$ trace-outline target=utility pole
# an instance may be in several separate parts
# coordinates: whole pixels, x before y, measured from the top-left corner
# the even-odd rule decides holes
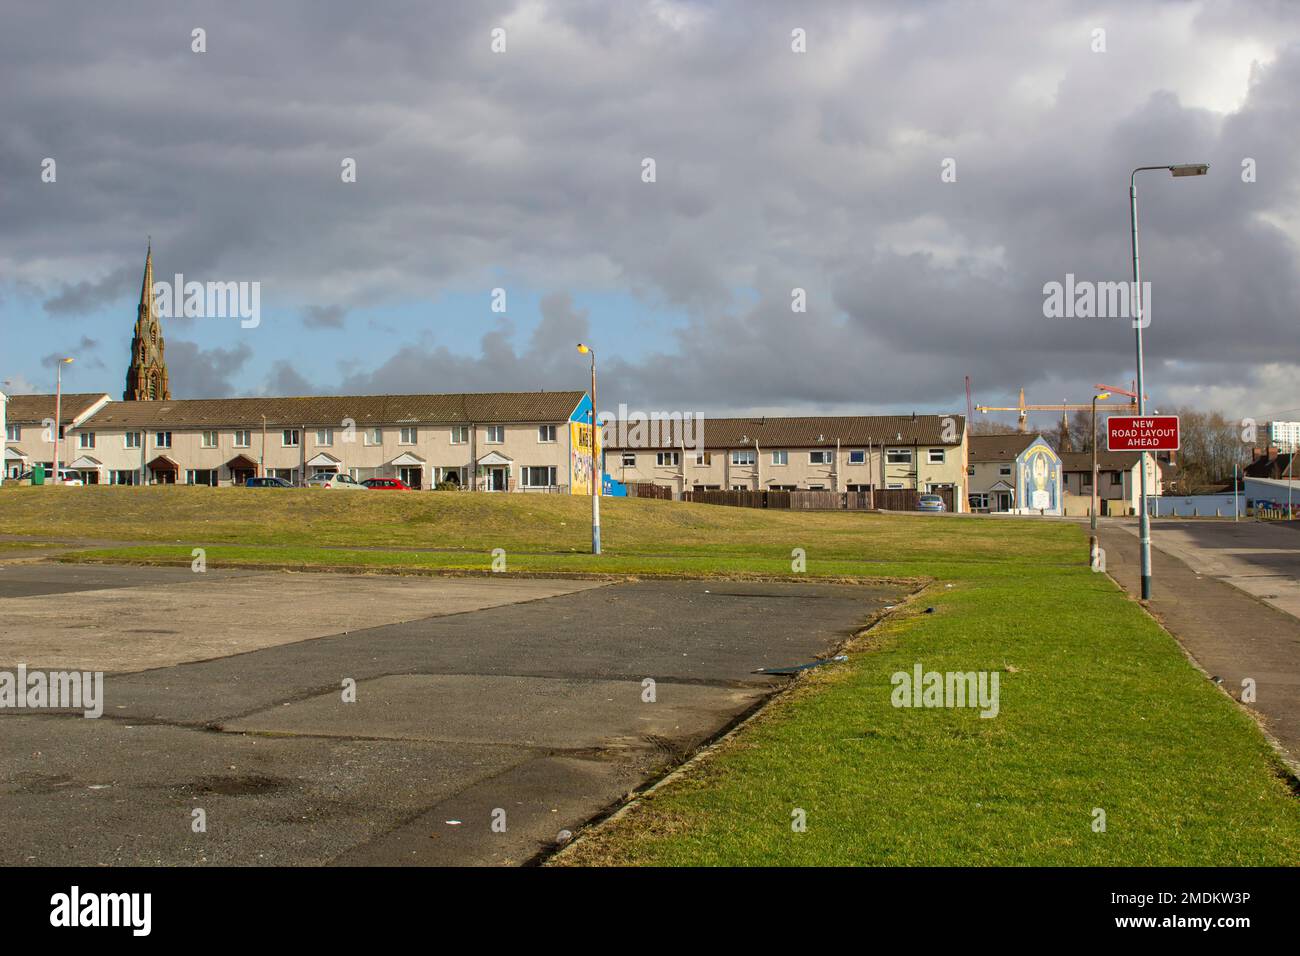
[[[73,363],[73,357],[62,357],[56,364],[56,404],[52,437],[54,446],[53,457],[53,474],[52,479],[55,484],[61,483],[60,474],[60,453],[62,432],[61,417],[61,376],[62,366]]]
[[[1092,497],[1090,513],[1091,517],[1091,530],[1095,533],[1097,529],[1098,493],[1098,460],[1097,437],[1097,401],[1106,399],[1110,397],[1109,393],[1104,392],[1093,397],[1092,402]]]
[[[1175,177],[1206,175],[1208,164],[1178,164],[1176,165],[1139,167],[1134,169],[1130,178],[1131,239],[1133,271],[1132,299],[1135,306],[1136,356],[1136,372],[1135,389],[1137,393],[1138,417],[1145,416],[1144,364],[1143,345],[1144,308],[1140,275],[1139,240],[1137,210],[1136,176],[1138,172],[1150,170],[1167,170]],[[1145,449],[1140,452],[1140,509],[1139,518],[1141,598],[1147,601],[1151,595],[1150,525],[1147,507],[1147,473],[1149,454]]]
[[[1233,483],[1234,489],[1234,523],[1239,519],[1238,486],[1238,463],[1234,461]]]

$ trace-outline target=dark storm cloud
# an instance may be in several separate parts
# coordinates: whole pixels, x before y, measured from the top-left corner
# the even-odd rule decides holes
[[[1212,2],[789,4],[770,2],[385,3],[382,17],[352,3],[77,5],[15,7],[0,38],[0,166],[9,181],[0,253],[18,281],[44,287],[50,313],[69,314],[131,284],[149,231],[189,276],[271,280],[313,330],[337,328],[345,311],[364,304],[437,299],[449,286],[626,292],[686,316],[671,352],[602,360],[611,395],[643,406],[925,408],[957,403],[967,373],[987,401],[1035,388],[1045,401],[1084,397],[1094,381],[1128,377],[1133,335],[1121,324],[1043,318],[1044,282],[1128,278],[1128,170],[1139,163],[1210,161],[1213,175],[1193,181],[1146,173],[1141,181],[1145,277],[1153,283],[1152,366],[1158,389],[1212,400],[1262,402],[1280,378],[1262,369],[1300,364],[1294,317],[1300,276],[1300,172],[1290,160],[1300,142],[1300,30],[1287,4]],[[373,391],[556,387],[572,378],[571,358],[504,325],[484,335],[478,355],[461,355],[416,339],[372,371],[349,371],[342,386]],[[184,388],[248,391],[241,363],[224,359]],[[553,298],[542,326],[567,350],[583,317]],[[266,387],[309,385],[286,363]],[[59,159],[58,184],[39,183],[42,157]],[[207,28],[208,53],[190,53],[190,29]],[[489,30],[507,28],[507,53],[489,51]],[[116,260],[71,284],[81,261]],[[807,290],[808,313],[789,311],[793,287]],[[808,53],[791,53],[790,31],[807,30]],[[657,183],[640,182],[642,158],[657,160]],[[357,160],[357,183],[339,182],[344,157]],[[1091,51],[1093,29],[1107,30],[1107,52]],[[939,181],[944,158],[956,160],[956,182]],[[1240,180],[1246,157],[1257,161],[1257,182]]]
[[[540,303],[542,318],[520,350],[515,349],[512,325],[503,317],[495,328],[482,336],[480,343],[481,355],[473,359],[457,355],[444,348],[412,344],[401,347],[393,357],[372,372],[348,375],[339,386],[339,392],[355,394],[418,392],[500,391],[508,381],[510,390],[560,390],[576,387],[573,360],[575,343],[588,338],[588,318],[585,311],[576,310],[568,294],[556,293],[545,296]]]
[[[264,391],[267,395],[286,396],[304,396],[329,392],[330,389],[317,387],[302,375],[286,360],[279,360],[273,363]]]
[[[172,339],[166,342],[166,358],[170,383],[174,397],[178,399],[247,394],[248,390],[238,386],[238,377],[252,355],[252,349],[245,342],[231,349],[213,348],[204,350],[193,342]]]
[[[83,368],[96,369],[105,369],[104,361],[96,354],[100,342],[83,335],[77,343],[66,348],[49,353],[41,358],[41,365],[53,369],[63,358],[72,357],[75,364]]]
[[[140,275],[127,268],[115,270],[102,278],[94,281],[85,280],[63,285],[58,292],[43,303],[44,310],[51,315],[81,315],[101,307],[105,300],[110,300],[130,291],[133,284],[140,283]]]

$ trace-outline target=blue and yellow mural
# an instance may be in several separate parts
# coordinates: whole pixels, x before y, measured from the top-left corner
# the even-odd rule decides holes
[[[585,395],[569,417],[569,448],[570,452],[569,481],[570,493],[574,495],[590,495],[592,491],[593,474],[595,470],[594,462],[600,460],[601,452],[598,430],[596,436],[596,447],[593,454],[593,430],[590,423],[591,419],[592,402],[589,395]]]
[[[1021,512],[1061,514],[1063,487],[1063,473],[1060,458],[1040,436],[1024,449],[1016,459],[1017,498],[1015,510]]]

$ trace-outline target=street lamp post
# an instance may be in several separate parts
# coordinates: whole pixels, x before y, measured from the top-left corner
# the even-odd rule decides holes
[[[594,349],[580,342],[577,346],[578,352],[591,355],[591,432],[590,436],[592,464],[591,486],[592,500],[592,555],[601,554],[599,504],[603,476],[598,457],[596,387],[596,355]]]
[[[1174,177],[1199,176],[1208,173],[1208,164],[1177,164],[1171,165],[1138,167],[1133,170],[1130,180],[1131,239],[1132,245],[1133,277],[1132,299],[1135,305],[1136,347],[1136,362],[1137,376],[1136,387],[1139,418],[1145,415],[1144,363],[1143,348],[1143,303],[1140,271],[1137,206],[1136,176],[1139,171],[1166,170]],[[1150,527],[1147,509],[1147,483],[1148,451],[1142,450],[1140,454],[1140,502],[1139,525],[1141,568],[1141,599],[1148,600],[1151,595]]]
[[[56,404],[53,428],[53,442],[54,446],[53,459],[53,483],[58,484],[60,480],[61,408],[61,376],[62,366],[73,363],[73,357],[62,357],[56,364]]]
[[[1097,401],[1110,399],[1110,392],[1104,392],[1093,396],[1092,402],[1092,491],[1091,512],[1091,530],[1096,533],[1097,527],[1098,493],[1097,420]]]

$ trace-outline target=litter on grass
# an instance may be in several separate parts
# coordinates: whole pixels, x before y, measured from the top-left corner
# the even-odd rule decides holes
[[[765,668],[756,670],[751,673],[759,674],[792,674],[834,662],[843,662],[848,659],[846,655],[839,655],[831,658],[818,660],[802,664],[776,668]]]

